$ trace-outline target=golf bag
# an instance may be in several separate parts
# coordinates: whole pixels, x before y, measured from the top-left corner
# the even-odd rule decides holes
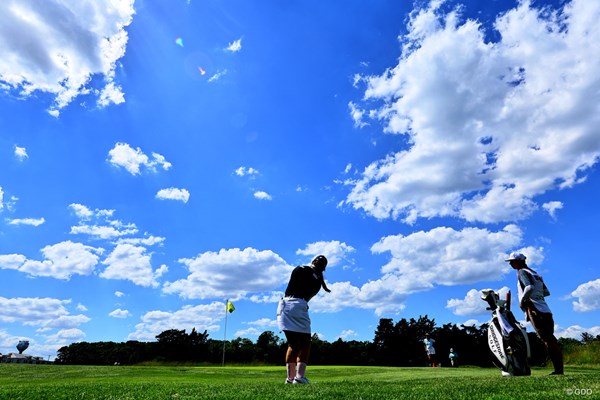
[[[510,290],[507,294],[506,300],[500,300],[499,295],[490,289],[482,290],[482,294],[481,298],[489,304],[488,310],[492,310],[492,317],[489,324],[488,331],[488,343],[494,364],[501,369],[502,376],[520,376],[531,375],[531,371],[527,360],[531,357],[528,337],[525,329],[515,318],[513,314],[510,310]]]

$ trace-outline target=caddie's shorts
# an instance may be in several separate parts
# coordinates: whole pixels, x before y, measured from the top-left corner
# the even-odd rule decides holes
[[[554,322],[552,313],[546,313],[540,312],[530,307],[527,310],[527,314],[532,325],[541,340],[547,343],[556,341],[556,337],[554,335]]]

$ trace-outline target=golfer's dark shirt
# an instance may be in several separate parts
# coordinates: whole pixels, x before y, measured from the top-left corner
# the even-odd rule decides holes
[[[289,296],[297,298],[302,298],[307,301],[308,301],[318,293],[321,287],[322,281],[323,279],[322,274],[320,274],[312,268],[308,266],[298,266],[293,270],[287,287],[285,292],[285,296]]]

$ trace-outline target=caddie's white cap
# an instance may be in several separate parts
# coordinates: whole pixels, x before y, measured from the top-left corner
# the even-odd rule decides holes
[[[517,252],[512,252],[506,260],[505,258],[505,261],[522,260],[526,260],[526,256],[521,253]]]

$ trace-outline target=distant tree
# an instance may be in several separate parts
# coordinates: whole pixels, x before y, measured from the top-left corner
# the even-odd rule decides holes
[[[439,359],[443,365],[451,347],[458,353],[461,365],[492,366],[492,360],[487,341],[487,323],[479,327],[448,324],[436,328],[435,321],[426,315],[415,319],[401,319],[395,323],[392,319],[381,318],[375,331],[373,341],[345,341],[339,338],[332,343],[320,339],[317,335],[313,333],[310,360],[314,365],[361,365],[418,366],[427,364],[422,341],[425,333],[430,333],[435,339]],[[56,363],[75,364],[105,365],[117,363],[122,364],[133,364],[151,360],[164,361],[222,363],[224,341],[210,339],[206,330],[201,334],[194,328],[188,335],[185,330],[169,329],[158,334],[154,342],[129,341],[124,343],[104,342],[89,343],[85,342],[71,344],[58,350]],[[279,365],[283,364],[287,343],[270,331],[264,331],[253,343],[250,339],[240,338],[225,342],[226,362],[247,363],[256,362]],[[531,332],[529,336],[533,356],[532,365],[541,365],[546,362],[545,349],[537,337]],[[563,346],[584,346],[578,340],[560,338],[559,343]],[[596,351],[592,347],[600,343],[600,337],[582,336],[591,345],[588,354]]]
[[[465,333],[467,335],[463,343],[465,343],[458,348],[461,365],[472,365],[488,367],[493,366],[492,357],[488,343],[488,332],[489,324],[483,323],[479,328],[473,325],[469,326],[462,325],[462,329]]]
[[[396,325],[396,329],[398,337],[396,340],[402,344],[397,355],[398,360],[395,365],[406,366],[421,366],[426,365],[427,361],[423,340],[426,333],[431,333],[436,341],[436,350],[438,347],[437,341],[439,340],[438,335],[434,333],[435,321],[430,319],[426,316],[420,316],[418,320],[412,318],[408,321],[402,318]]]
[[[189,335],[184,330],[170,329],[163,332],[156,336],[160,354],[165,360],[178,361],[186,360],[189,357],[191,348]]]
[[[210,363],[221,363],[223,354],[223,341],[221,340],[207,339],[207,356],[206,361]],[[227,345],[226,348],[227,351]]]
[[[593,342],[598,337],[595,337],[591,334],[587,332],[583,332],[581,335],[581,343],[585,345]],[[600,335],[599,336],[600,338]]]
[[[118,351],[118,344],[111,342],[99,342],[95,343],[81,342],[69,345],[69,346],[60,348],[57,353],[56,363],[63,364],[92,365],[111,365],[118,361],[119,356]]]
[[[226,344],[226,359],[232,362],[243,363],[249,363],[253,361],[255,352],[255,347],[252,341],[246,338],[241,338],[239,337]]]
[[[327,355],[328,351],[327,346],[327,342],[321,340],[316,333],[312,335],[311,342],[310,359],[310,363],[316,365],[327,365]],[[287,344],[283,347],[287,349]],[[282,357],[282,362],[284,360]]]
[[[117,363],[125,365],[130,365],[155,359],[157,355],[157,343],[155,342],[127,341],[128,342],[118,344],[118,356]]]
[[[578,340],[573,338],[561,337],[562,338],[558,338],[558,342],[561,347],[577,347],[582,345],[582,343]]]
[[[366,341],[357,341],[353,340],[348,342],[349,353],[353,355],[353,359],[351,361],[351,365],[375,365],[375,361],[372,354],[374,349],[372,342]]]
[[[264,331],[258,338],[256,344],[256,360],[267,363],[272,364],[276,364],[284,359],[284,355],[281,349],[281,339],[277,336],[271,331]]]
[[[374,341],[374,349],[375,351],[374,358],[377,365],[394,365],[396,361],[399,348],[401,344],[397,341],[398,335],[392,319],[381,318],[375,332]]]
[[[422,341],[426,333],[433,333],[435,326],[435,320],[431,319],[426,315],[416,320],[412,317],[410,320],[402,319],[395,324],[392,319],[381,319],[375,333],[373,344],[374,353],[372,358],[377,365],[412,366],[425,365],[426,361],[426,357]]]
[[[208,351],[207,341],[209,336],[206,329],[202,334],[197,332],[195,328],[193,328],[189,336],[188,343],[190,350],[190,357],[192,361],[202,361],[206,359]]]

